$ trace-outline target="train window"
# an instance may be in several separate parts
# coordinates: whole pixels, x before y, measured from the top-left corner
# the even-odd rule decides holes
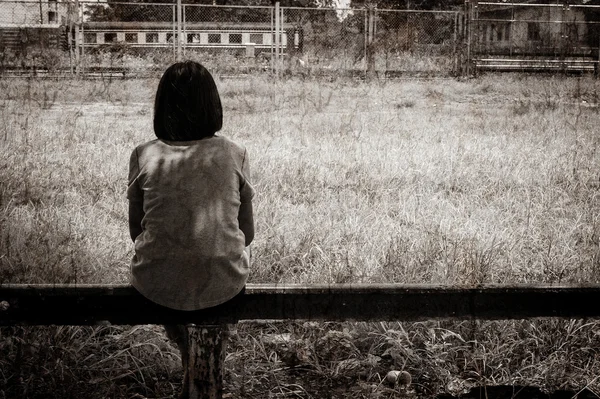
[[[104,33],[104,42],[107,43],[113,43],[117,42],[117,33]]]
[[[97,43],[97,37],[96,33],[84,33],[84,43],[95,44]]]
[[[221,43],[221,35],[217,33],[209,33],[208,36],[208,43]]]
[[[196,43],[196,44],[201,42],[200,38],[200,34],[197,33],[193,34],[189,33],[191,34],[187,34],[187,43]]]
[[[263,34],[261,33],[251,33],[250,36],[250,42],[252,43],[259,44],[263,44]]]
[[[241,44],[242,42],[242,34],[234,33],[236,34],[229,34],[229,43],[237,43]]]
[[[158,33],[146,33],[146,43],[158,43]]]
[[[125,33],[125,42],[132,43],[137,43],[138,41],[138,34],[136,33]]]
[[[527,29],[527,34],[528,40],[534,41],[538,41],[541,40],[540,33],[540,27],[538,23],[534,22],[528,22]]]
[[[166,34],[166,39],[168,43],[172,43],[177,40],[177,34],[169,33]]]

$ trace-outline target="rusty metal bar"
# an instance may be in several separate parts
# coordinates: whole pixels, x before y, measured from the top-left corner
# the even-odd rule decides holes
[[[90,325],[106,322],[117,324],[214,324],[231,323],[240,320],[326,320],[337,321],[350,320],[361,321],[455,319],[518,319],[540,317],[555,317],[576,318],[600,316],[600,286],[501,286],[455,287],[386,284],[382,285],[249,285],[243,294],[220,306],[198,311],[178,311],[162,307],[147,300],[132,287],[125,285],[0,285],[0,326],[13,325]]]

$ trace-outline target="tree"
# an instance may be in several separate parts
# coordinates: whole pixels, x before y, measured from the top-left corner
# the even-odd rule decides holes
[[[121,4],[119,0],[107,0],[106,3],[95,5],[86,5],[85,17],[91,21],[157,21],[168,22],[173,20],[173,7],[169,4],[175,4],[177,0],[126,0],[127,2],[136,4]],[[454,10],[462,6],[464,0],[281,0],[280,5],[284,7],[314,7],[344,9],[349,7],[356,8],[375,6],[381,9],[443,10]],[[184,4],[198,4],[228,6],[270,6],[274,4],[274,0],[184,0]],[[243,19],[244,10],[238,10],[234,14],[228,13],[236,20]],[[202,18],[190,15],[190,20],[201,20]],[[191,13],[200,14],[199,9],[190,9]],[[206,18],[212,18],[216,16],[206,12]],[[588,0],[592,3],[600,0]]]
[[[86,5],[85,16],[90,21],[120,21],[124,22],[137,21],[152,21],[169,22],[173,20],[173,8],[170,4],[175,4],[177,0],[107,0],[106,3],[95,5]],[[240,9],[234,10],[222,10],[226,14],[222,15],[218,11],[205,9],[203,13],[199,8],[189,8],[190,14],[185,16],[191,21],[212,20],[218,17],[226,17],[230,21],[253,20],[251,15],[244,17],[245,14],[252,14],[252,11]],[[183,0],[184,4],[231,6],[270,6],[274,5],[274,0]],[[281,0],[281,6],[294,7],[300,7],[315,6],[317,0]],[[125,1],[134,4],[120,4]]]
[[[374,5],[381,9],[396,9],[403,10],[407,9],[414,10],[452,10],[462,6],[465,0],[353,0],[351,3],[351,7],[362,7],[370,5]],[[335,0],[321,0],[325,6],[333,6]]]
[[[173,7],[169,5],[155,5],[156,1],[150,0],[127,0],[131,3],[137,4],[121,4],[116,0],[107,0],[106,4],[92,5],[86,5],[85,15],[89,21],[120,21],[124,22],[135,21],[141,21],[168,22],[173,20]],[[173,0],[161,1],[162,4],[175,2]]]

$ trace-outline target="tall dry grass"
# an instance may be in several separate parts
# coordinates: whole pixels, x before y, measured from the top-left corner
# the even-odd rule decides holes
[[[257,194],[255,203],[256,235],[251,282],[321,283],[368,282],[428,283],[469,286],[484,283],[597,283],[600,279],[600,180],[598,82],[588,77],[577,78],[501,75],[469,80],[420,80],[377,82],[299,80],[275,81],[263,78],[218,81],[226,114],[223,134],[248,146]],[[156,79],[128,81],[70,81],[0,80],[0,282],[126,283],[132,247],[127,232],[125,189],[128,157],[134,145],[152,139],[151,118]],[[389,368],[409,369],[420,393],[456,392],[476,384],[521,383],[550,387],[598,388],[598,325],[594,322],[549,320],[516,322],[352,324],[241,326],[229,356],[229,389],[242,397],[290,396],[310,397],[320,390],[306,380],[327,381],[332,391],[343,395],[351,377],[354,395],[385,398],[398,392],[379,383]],[[85,347],[107,359],[117,359],[102,348],[116,340],[126,347],[120,353],[132,361],[129,375],[120,380],[122,368],[106,359],[100,372],[86,358],[70,357],[70,381],[88,379],[80,370],[96,370],[95,392],[118,397],[170,395],[174,362],[155,362],[156,356],[176,357],[157,330],[149,338],[153,343],[132,354],[140,339],[127,329],[114,327],[105,335],[89,330]],[[8,398],[38,391],[46,398],[60,382],[61,368],[47,365],[60,356],[26,349],[36,341],[30,329],[2,330],[0,388]],[[77,329],[61,329],[46,333],[60,337],[58,347],[72,352],[71,335],[83,334]],[[46,369],[49,377],[27,380],[23,375],[39,376]]]

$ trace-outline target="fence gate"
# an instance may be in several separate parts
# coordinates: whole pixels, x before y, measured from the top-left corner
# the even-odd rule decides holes
[[[490,2],[467,0],[465,13],[468,17],[467,45],[472,66],[475,72],[483,70],[518,70],[529,71],[542,70],[567,72],[572,71],[596,71],[598,63],[600,10],[597,6],[569,4],[569,0],[561,0],[551,4],[535,4],[529,0],[520,3]]]

